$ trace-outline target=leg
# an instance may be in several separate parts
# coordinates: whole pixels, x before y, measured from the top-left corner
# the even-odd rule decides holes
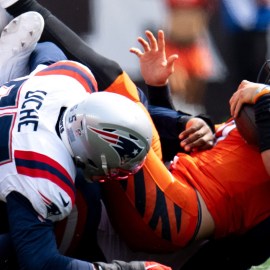
[[[80,62],[88,67],[94,75],[97,82],[99,91],[103,91],[104,90],[121,94],[137,102],[139,101],[138,89],[134,83],[130,78],[121,68],[117,63],[100,55],[93,50],[77,35],[62,22],[56,18],[53,14],[34,0],[15,0],[16,2],[10,6],[10,2],[14,3],[14,0],[0,0],[0,5],[7,8],[6,10],[13,16],[17,16],[22,13],[32,10],[40,13],[44,17],[45,25],[43,35],[40,41],[51,41],[60,47],[68,58],[68,59]],[[161,156],[160,144],[158,138],[156,130],[153,132],[155,133],[152,144],[156,152]]]
[[[70,60],[74,60],[84,64],[90,68],[94,75],[98,83],[100,90],[104,90],[113,83],[118,76],[122,74],[122,70],[117,63],[98,54],[94,51],[75,33],[46,9],[34,0],[1,0],[0,3],[4,8],[8,7],[7,10],[11,15],[15,17],[27,11],[35,11],[41,14],[45,21],[45,26],[41,41],[50,41],[58,45],[64,52]],[[14,5],[8,6],[13,3]]]
[[[0,85],[12,79],[23,76],[27,75],[29,73],[28,64],[29,55],[31,54],[35,47],[41,35],[43,29],[44,23],[42,16],[36,12],[27,12],[15,18],[3,29],[0,40],[0,53],[1,57],[0,66],[0,72],[1,76],[0,81]]]
[[[65,60],[67,60],[67,58],[64,54],[54,43],[48,42],[41,42],[43,43],[38,43],[35,49],[32,53],[30,57],[29,63],[30,71],[31,72],[36,69],[37,66],[41,64],[48,65],[49,65],[58,61]]]

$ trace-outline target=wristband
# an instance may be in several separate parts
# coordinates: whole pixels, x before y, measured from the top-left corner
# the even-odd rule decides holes
[[[255,104],[260,97],[266,94],[269,94],[270,92],[270,87],[267,85],[263,85],[263,86],[257,89],[255,93],[255,95],[253,99],[253,103]]]

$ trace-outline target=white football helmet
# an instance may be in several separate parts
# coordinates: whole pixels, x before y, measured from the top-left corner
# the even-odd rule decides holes
[[[145,112],[136,103],[121,95],[107,92],[97,92],[89,95],[87,99],[69,108],[67,108],[60,122],[60,132],[62,140],[71,154],[74,158],[77,166],[82,168],[85,176],[89,181],[112,179],[126,179],[128,175],[136,173],[142,166],[151,144],[152,138],[152,126]]]

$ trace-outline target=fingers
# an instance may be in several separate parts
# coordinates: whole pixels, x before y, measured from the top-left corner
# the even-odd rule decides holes
[[[134,54],[139,58],[143,55],[143,54],[140,49],[136,48],[133,47],[132,49],[131,47],[129,51]]]
[[[237,90],[232,96],[229,101],[230,107],[230,112],[233,117],[237,117],[242,105],[241,103],[240,96],[240,92],[243,87],[245,87],[246,83],[246,81],[242,81],[239,86]]]
[[[157,41],[156,40],[152,32],[148,30],[145,32],[147,37],[149,41],[148,43],[144,38],[140,37],[138,37],[138,41],[141,45],[143,47],[144,53],[139,49],[134,47],[132,47],[129,51],[134,54],[138,56],[139,58],[146,52],[150,52],[152,50],[157,51],[158,49]]]
[[[169,56],[167,60],[167,65],[168,69],[172,71],[173,73],[174,69],[174,64],[175,60],[179,59],[178,58],[178,55],[176,54]]]
[[[237,92],[235,92],[231,98],[229,102],[230,104],[230,112],[233,117],[237,117],[242,106],[242,102],[241,101],[239,98],[239,93]]]
[[[189,137],[181,142],[181,147],[183,147],[185,151],[189,152],[192,151],[194,152],[195,151],[211,149],[213,147],[214,143],[214,138],[213,134],[209,133],[204,134],[204,135],[201,133],[194,133]]]
[[[141,37],[140,38],[139,36],[138,41],[142,46],[145,52],[146,52],[150,51],[150,47],[148,42],[144,39]]]
[[[179,138],[183,140],[181,141],[180,145],[186,150],[184,151],[189,151],[204,150],[212,148],[214,144],[214,136],[211,130],[207,124],[201,119],[197,118],[193,118],[188,122],[189,126],[185,131],[180,134]]]
[[[148,42],[144,39],[142,37],[138,37],[138,41],[142,46],[144,50],[144,52],[149,52],[151,49]],[[129,51],[134,54],[138,56],[139,58],[144,54],[140,49],[133,47],[129,49]],[[149,30],[148,33],[149,31],[148,35],[152,35],[152,34]]]
[[[158,41],[155,37],[151,31],[147,30],[145,32],[148,41],[141,37],[138,37],[138,41],[141,45],[143,47],[144,53],[151,52],[152,51],[157,52],[157,51],[165,53],[165,41],[164,32],[161,30],[158,31]],[[141,52],[138,48],[132,48],[131,47],[130,52],[135,54],[139,57],[141,57],[143,54],[142,50]],[[172,67],[173,63],[178,57],[178,55],[174,54],[176,55],[173,55],[169,58],[170,68]]]
[[[165,51],[165,39],[164,32],[161,30],[159,30],[158,33],[158,39],[157,43],[159,51]]]
[[[147,30],[145,33],[148,39],[150,46],[151,50],[157,51],[158,49],[158,44],[156,39],[151,31]]]
[[[259,84],[250,82],[246,80],[243,80],[239,86],[236,92],[234,93],[229,101],[231,114],[233,117],[237,117],[244,103],[254,104],[254,96],[257,90],[264,86],[264,85]]]
[[[152,51],[150,50],[157,51],[158,49],[157,41],[156,39],[151,31],[147,30],[145,33],[147,37],[148,41],[147,42],[144,38],[140,37],[139,36],[138,41],[142,46],[145,52],[147,52]]]

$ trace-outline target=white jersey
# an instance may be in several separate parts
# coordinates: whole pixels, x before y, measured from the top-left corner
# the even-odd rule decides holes
[[[75,201],[75,182],[76,169],[71,156],[56,132],[56,128],[61,108],[75,104],[79,102],[92,92],[96,91],[97,87],[95,79],[89,69],[79,63],[71,61],[60,61],[27,77],[12,81],[4,85],[0,89],[0,168],[0,200],[5,201],[8,194],[12,191],[17,191],[26,197],[32,204],[34,208],[41,217],[51,219],[52,221],[61,220],[69,214]]]

